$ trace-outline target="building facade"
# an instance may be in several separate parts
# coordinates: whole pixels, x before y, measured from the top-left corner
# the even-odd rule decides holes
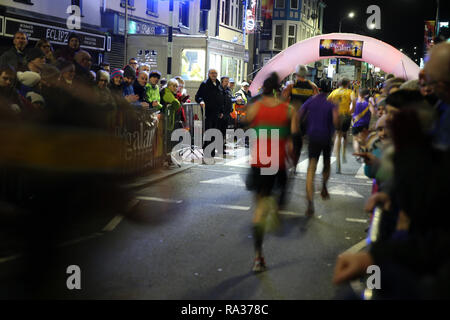
[[[250,41],[250,51],[254,52],[253,56],[254,60],[251,61],[254,73],[261,68],[273,57],[290,46],[300,41],[322,34],[323,18],[326,5],[321,0],[273,0],[273,5],[269,27],[270,33],[264,32],[264,29],[269,29],[263,25],[268,24],[268,15],[270,19],[270,8],[266,9],[268,11],[261,10],[261,19],[262,29],[260,33],[255,33]],[[313,62],[310,66],[312,71],[315,66]],[[254,47],[256,43],[258,50]],[[254,39],[257,37],[261,39]]]
[[[69,34],[73,32],[77,33],[80,38],[82,48],[89,51],[94,59],[94,63],[101,63],[108,48],[108,35],[105,28],[101,26],[101,12],[100,7],[104,1],[100,0],[60,0],[56,1],[46,0],[0,0],[0,54],[12,47],[12,39],[16,31],[21,31],[27,34],[29,39],[29,43],[28,48],[33,47],[38,40],[42,39],[46,39],[50,41],[55,49],[59,47],[67,44]],[[80,23],[80,29],[71,30],[69,26],[72,26],[70,17],[75,13],[70,8],[74,5],[79,6],[81,10]]]

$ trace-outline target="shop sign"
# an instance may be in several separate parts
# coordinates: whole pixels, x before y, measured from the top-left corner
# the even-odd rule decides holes
[[[71,30],[55,26],[53,26],[27,21],[6,17],[5,20],[5,26],[4,35],[8,37],[13,37],[16,31],[21,31],[28,35],[28,39],[31,40],[37,41],[41,39],[47,39],[52,43],[64,45],[68,43],[68,38],[71,33],[75,33],[79,36],[81,48],[96,50],[105,50],[106,37],[102,35],[94,34],[78,31]]]

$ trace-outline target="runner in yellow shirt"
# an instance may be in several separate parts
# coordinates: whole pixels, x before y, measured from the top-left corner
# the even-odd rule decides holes
[[[344,137],[343,147],[342,160],[345,164],[346,160],[346,156],[345,156],[347,140],[347,132],[350,128],[351,122],[352,116],[351,118],[350,107],[351,103],[354,98],[353,91],[349,88],[350,82],[348,79],[344,78],[341,82],[341,86],[337,89],[336,89],[328,96],[328,100],[332,102],[338,106],[339,116],[339,125],[337,129],[336,141],[335,142],[336,164],[336,173],[341,174],[341,168],[340,157],[341,141]]]

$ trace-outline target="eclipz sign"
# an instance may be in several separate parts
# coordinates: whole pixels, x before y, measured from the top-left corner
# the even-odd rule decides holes
[[[102,35],[93,34],[61,28],[33,22],[20,20],[6,17],[4,34],[6,36],[13,37],[16,31],[21,31],[28,35],[28,39],[36,41],[42,39],[46,39],[53,43],[60,44],[67,44],[70,33],[74,32],[80,37],[80,44],[82,48],[94,50],[105,50],[106,37]]]

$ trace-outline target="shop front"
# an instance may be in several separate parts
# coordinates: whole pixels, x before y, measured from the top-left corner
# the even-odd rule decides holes
[[[12,39],[17,31],[27,33],[29,42],[28,48],[33,47],[36,42],[41,39],[47,39],[53,45],[54,49],[67,44],[69,35],[73,32],[79,36],[80,40],[81,48],[90,52],[94,59],[94,63],[101,63],[103,60],[103,54],[107,49],[108,39],[106,34],[84,29],[80,30],[71,30],[60,24],[51,24],[47,21],[41,21],[28,19],[15,16],[2,16],[0,19],[1,53],[7,50],[12,46]]]
[[[245,80],[246,68],[247,61],[244,46],[240,44],[225,41],[204,36],[190,35],[177,35],[173,36],[172,57],[172,68],[171,76],[181,76],[185,81],[185,87],[192,99],[192,101],[201,83],[206,79],[208,70],[212,68],[216,69],[220,77],[224,75],[234,78],[238,85]],[[128,40],[127,60],[132,57],[136,57],[138,62],[150,64],[152,69],[157,69],[162,73],[163,77],[167,77],[167,66],[168,44],[166,36],[129,35]]]

